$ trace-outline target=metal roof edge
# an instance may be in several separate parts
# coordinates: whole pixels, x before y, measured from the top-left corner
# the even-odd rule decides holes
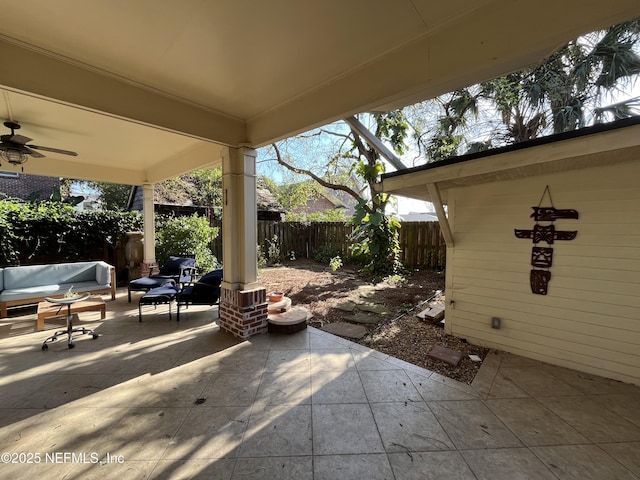
[[[430,170],[446,166],[465,162],[534,147],[605,132],[637,125],[640,125],[640,115],[631,117],[607,123],[593,125],[593,126],[538,138],[479,152],[452,157],[447,159],[397,171],[386,173],[381,176],[382,179],[390,178],[412,173]]]

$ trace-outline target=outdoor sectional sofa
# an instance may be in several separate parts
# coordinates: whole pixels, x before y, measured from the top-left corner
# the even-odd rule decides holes
[[[72,287],[74,292],[79,293],[89,292],[93,294],[104,293],[111,293],[111,300],[115,299],[116,288],[115,271],[114,267],[103,261],[87,261],[81,262],[20,266],[15,266],[0,268],[0,318],[6,317],[8,307],[37,303],[43,301],[45,297],[60,297]]]

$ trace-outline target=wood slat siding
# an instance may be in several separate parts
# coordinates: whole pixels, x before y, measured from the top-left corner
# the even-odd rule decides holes
[[[447,299],[455,302],[447,305],[446,326],[448,332],[474,343],[640,385],[640,187],[640,162],[459,188],[448,191],[450,222],[454,231],[455,247],[448,252]],[[529,277],[532,240],[515,238],[514,229],[531,229],[534,224],[531,207],[538,205],[546,184],[550,187],[554,207],[575,209],[580,213],[577,220],[560,219],[555,222],[556,230],[578,230],[576,240],[555,242],[548,295],[536,295],[530,292]],[[490,325],[493,315],[502,318],[501,330],[492,329]]]
[[[353,231],[353,227],[344,223],[334,222],[314,222],[310,223],[288,222],[258,221],[257,228],[257,243],[266,249],[268,245],[267,240],[271,240],[277,235],[282,257],[287,259],[292,251],[297,258],[313,258],[315,251],[322,247],[329,247],[344,257],[349,255],[350,237]],[[446,253],[446,246],[437,222],[402,222],[399,241],[401,250],[400,261],[408,267],[413,268],[443,269],[445,265]],[[212,242],[212,251],[217,258],[222,259],[222,234]],[[213,226],[221,228],[221,222],[214,222]]]

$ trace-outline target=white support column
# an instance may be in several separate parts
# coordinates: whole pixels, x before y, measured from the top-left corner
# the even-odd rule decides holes
[[[143,260],[140,266],[140,273],[143,277],[148,276],[151,269],[157,266],[155,255],[155,238],[154,185],[149,183],[142,184],[143,197]]]
[[[143,223],[144,247],[143,262],[149,264],[155,262],[155,249],[154,202],[154,184],[142,184],[143,194]]]
[[[223,285],[227,288],[245,290],[257,287],[257,226],[256,161],[257,151],[246,148],[235,149],[229,148],[223,154],[223,173],[222,177],[223,199],[222,231],[224,235],[223,248],[223,256],[224,274]]]
[[[256,186],[256,151],[248,148],[229,148],[223,152],[222,165],[223,172],[222,177],[223,196],[222,200],[223,272],[222,292],[220,306],[220,327],[237,337],[245,339],[257,333],[267,332],[267,311],[266,290],[258,282],[257,259],[257,209]]]

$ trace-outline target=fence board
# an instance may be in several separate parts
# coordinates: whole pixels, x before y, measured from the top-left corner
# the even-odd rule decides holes
[[[329,247],[344,256],[348,255],[350,243],[349,239],[354,227],[338,222],[314,222],[310,223],[288,222],[258,221],[257,230],[257,244],[261,246],[266,253],[268,247],[267,241],[277,235],[282,257],[288,257],[292,251],[297,258],[313,258],[315,251],[322,247]],[[445,267],[446,247],[437,222],[402,222],[399,237],[401,262],[409,268],[422,268],[441,269]],[[212,243],[212,251],[217,258],[222,259],[222,233]],[[212,224],[222,229],[221,221],[217,221]]]

